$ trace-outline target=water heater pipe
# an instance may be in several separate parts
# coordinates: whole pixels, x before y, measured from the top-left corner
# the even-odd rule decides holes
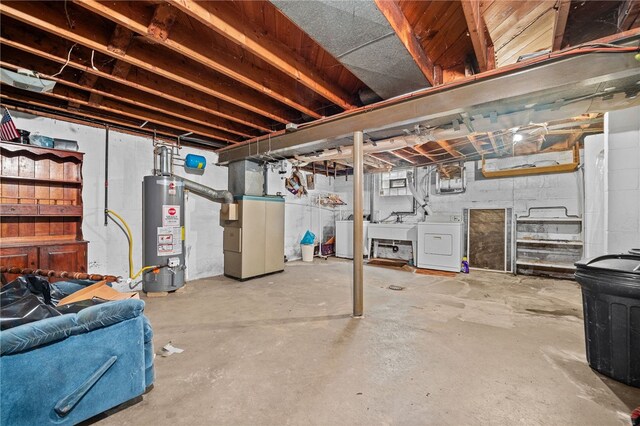
[[[185,189],[216,202],[221,202],[225,204],[230,204],[234,203],[233,195],[230,191],[224,190],[217,190],[190,180],[180,176],[174,175],[171,172],[171,165],[172,161],[169,149],[165,146],[161,146],[159,150],[160,166],[159,174],[163,176],[175,176],[183,181]]]

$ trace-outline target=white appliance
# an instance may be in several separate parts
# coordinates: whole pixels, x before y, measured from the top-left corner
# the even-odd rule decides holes
[[[382,240],[401,241],[410,241],[412,245],[413,263],[415,265],[417,261],[416,257],[417,249],[417,225],[408,223],[375,223],[369,225],[368,234],[368,253],[373,243],[373,258],[377,257],[378,246],[375,240],[384,239]]]
[[[353,221],[349,220],[345,220],[341,221],[336,221],[335,250],[336,257],[352,259],[353,257]],[[369,221],[363,221],[363,254],[368,257],[367,244],[367,240]]]
[[[430,221],[418,224],[418,246],[417,267],[422,268],[456,272],[460,271],[462,256],[462,222],[444,222]]]

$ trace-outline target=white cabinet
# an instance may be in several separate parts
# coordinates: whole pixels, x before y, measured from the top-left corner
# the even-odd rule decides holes
[[[352,259],[353,257],[353,221],[336,221],[335,246],[335,253],[336,257]],[[363,221],[363,253],[368,257],[367,246],[367,238],[369,221]]]

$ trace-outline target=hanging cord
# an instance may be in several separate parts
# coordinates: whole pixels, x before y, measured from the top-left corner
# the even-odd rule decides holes
[[[124,226],[128,237],[129,243],[129,251],[128,255],[129,263],[129,279],[134,280],[140,276],[145,271],[156,269],[163,267],[159,265],[150,266],[146,266],[140,269],[137,273],[133,274],[134,269],[133,254],[133,237],[130,228],[125,220],[118,214],[111,210],[106,210],[107,213],[119,219]]]
[[[73,50],[77,44],[78,43],[74,43],[71,47],[68,52],[67,60],[66,61],[58,72],[51,77],[54,77],[60,75],[69,63],[70,61],[70,57]]]
[[[91,59],[91,65],[94,70],[99,71],[99,69],[95,67],[94,62],[94,60],[95,50],[92,50]]]

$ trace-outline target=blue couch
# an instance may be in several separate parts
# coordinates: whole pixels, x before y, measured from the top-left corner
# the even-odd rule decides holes
[[[148,320],[143,314],[144,302],[136,299],[130,299],[104,303],[86,308],[75,314],[67,314],[20,325],[0,332],[0,425],[14,425],[75,424],[142,395],[154,382],[152,330]]]

